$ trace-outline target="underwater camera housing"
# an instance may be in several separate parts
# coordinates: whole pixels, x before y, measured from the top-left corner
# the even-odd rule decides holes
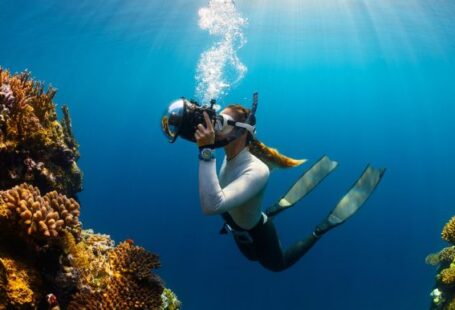
[[[247,131],[254,138],[256,133],[255,124],[255,115],[258,99],[258,93],[253,93],[253,106],[245,122],[240,122],[233,120],[231,116],[223,113],[217,115],[217,109],[216,100],[212,99],[209,105],[201,105],[196,101],[187,99],[183,97],[172,102],[165,111],[161,119],[161,128],[164,134],[170,143],[174,143],[178,136],[192,142],[196,142],[195,133],[199,124],[205,125],[205,121],[203,113],[206,112],[214,125],[215,135],[215,142],[213,146],[216,148],[224,146],[239,137]]]
[[[170,143],[174,143],[178,136],[180,136],[185,139],[192,142],[196,142],[194,135],[198,124],[205,124],[205,120],[203,114],[204,110],[212,121],[216,118],[216,111],[214,108],[216,101],[212,99],[210,103],[210,106],[206,105],[201,106],[196,100],[189,100],[183,97],[172,102],[162,117],[161,122],[161,127],[163,132],[168,139]]]

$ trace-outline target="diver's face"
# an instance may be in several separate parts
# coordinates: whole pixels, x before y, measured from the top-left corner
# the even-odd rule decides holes
[[[234,130],[234,126],[228,126],[228,129],[226,130],[222,133],[217,133],[216,135],[216,139],[218,140],[222,140],[230,136],[231,135],[233,130]],[[222,114],[230,116],[234,121],[238,121],[238,116],[235,112],[235,111],[229,108],[226,108],[219,113]],[[238,142],[238,141],[245,140],[247,136],[247,132],[245,132],[245,133],[235,139],[228,144],[227,146],[232,145]],[[245,142],[242,143],[245,144]]]

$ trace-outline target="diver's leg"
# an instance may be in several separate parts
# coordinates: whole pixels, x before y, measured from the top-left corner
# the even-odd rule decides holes
[[[253,242],[257,255],[257,259],[263,267],[269,270],[274,271],[283,271],[286,267],[282,249],[274,223],[269,219],[265,219],[265,223],[259,225],[250,231],[250,234],[254,241]]]
[[[320,236],[315,233],[312,233],[311,235],[304,240],[298,241],[286,249],[284,256],[286,269],[290,267],[294,264],[311,249],[318,240],[319,240]]]
[[[307,239],[297,242],[286,250],[284,257],[286,264],[286,268],[290,267],[304,255],[319,239],[325,233],[344,222],[357,212],[358,210],[373,192],[379,183],[384,173],[385,169],[377,169],[370,166],[367,166],[360,178],[356,182],[349,192],[345,195],[327,217],[318,225],[313,233]]]
[[[251,234],[254,240],[254,244],[259,262],[266,268],[272,271],[282,271],[288,268],[298,261],[302,256],[308,252],[320,237],[316,232],[311,235],[306,239],[295,243],[283,252],[276,229],[272,220],[267,219],[266,223],[252,230]]]
[[[235,243],[236,241],[237,246],[242,254],[249,260],[253,261],[257,261],[258,259],[258,257],[254,244],[250,243],[246,243],[241,241],[234,237]]]
[[[315,232],[304,240],[298,241],[284,251],[283,250],[275,226],[269,217],[264,224],[259,225],[251,230],[250,234],[253,239],[253,245],[256,252],[259,263],[267,269],[273,271],[282,271],[292,266],[304,255],[310,250],[323,233],[321,231],[319,236],[319,234]]]

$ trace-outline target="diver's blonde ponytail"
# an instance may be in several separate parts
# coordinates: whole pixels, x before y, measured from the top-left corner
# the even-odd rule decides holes
[[[279,168],[287,168],[299,166],[305,162],[305,160],[299,160],[288,157],[282,154],[276,149],[267,146],[263,143],[256,139],[251,139],[249,145],[249,149],[251,153],[265,163],[270,168],[276,167]]]

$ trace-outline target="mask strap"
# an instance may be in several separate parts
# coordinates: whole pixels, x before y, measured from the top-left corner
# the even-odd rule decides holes
[[[254,139],[256,136],[256,130],[255,126],[253,126],[249,124],[240,122],[236,122],[231,120],[228,120],[227,123],[229,125],[246,129],[252,136]]]

